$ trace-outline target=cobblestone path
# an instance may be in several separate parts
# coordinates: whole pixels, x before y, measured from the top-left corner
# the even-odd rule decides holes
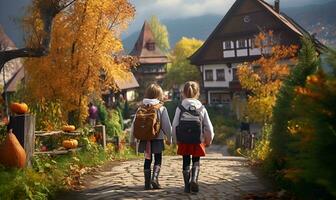
[[[88,188],[73,195],[68,195],[66,199],[223,199],[234,200],[239,199],[243,194],[252,193],[266,192],[267,188],[250,169],[247,164],[245,159],[238,157],[229,157],[225,156],[225,149],[218,147],[214,147],[208,151],[207,157],[201,159],[201,170],[199,179],[200,191],[198,194],[187,194],[183,192],[183,179],[181,171],[182,162],[181,158],[177,156],[169,157],[164,157],[160,177],[161,190],[151,190],[147,191],[143,190],[143,160],[135,160],[123,162],[116,166],[112,167],[108,170],[102,171],[90,178],[92,180],[88,184]]]

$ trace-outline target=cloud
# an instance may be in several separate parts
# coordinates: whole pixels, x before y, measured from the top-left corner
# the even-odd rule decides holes
[[[167,19],[178,19],[192,17],[207,15],[217,15],[224,16],[236,0],[130,0],[130,2],[134,4],[136,8],[136,15],[134,20],[131,24],[126,34],[127,35],[131,33],[140,29],[144,21],[149,19],[151,15],[156,15],[161,21]],[[312,3],[316,3],[316,0],[281,0],[281,7],[288,7],[311,4]],[[275,0],[266,0],[268,3],[273,4]],[[319,2],[327,1],[331,0],[319,0]]]
[[[151,15],[156,15],[161,21],[167,19],[176,19],[207,15],[207,14],[218,15],[224,15],[232,5],[235,0],[129,0],[134,4],[136,8],[136,15],[134,20],[131,24],[126,34],[127,35],[141,28],[144,21],[149,19]]]
[[[142,18],[148,18],[152,15],[157,15],[161,19],[172,19],[192,17],[196,16],[200,16],[208,14],[213,14],[224,15],[231,6],[235,0],[133,0],[132,2],[136,5],[137,13],[137,17]]]

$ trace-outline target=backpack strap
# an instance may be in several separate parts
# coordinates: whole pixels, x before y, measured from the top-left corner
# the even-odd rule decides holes
[[[188,112],[181,103],[180,105],[178,105],[179,110],[180,108],[179,121],[181,121],[181,117],[183,112]]]
[[[160,130],[162,130],[162,131],[166,136],[166,134],[162,127],[162,115],[160,111],[160,109],[163,105],[164,104],[160,102],[159,104],[153,105],[153,107],[157,110],[157,114],[160,121]]]

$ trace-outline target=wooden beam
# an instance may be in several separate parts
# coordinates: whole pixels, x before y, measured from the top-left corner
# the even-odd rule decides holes
[[[34,155],[60,155],[67,154],[71,152],[76,152],[82,149],[80,148],[75,148],[77,149],[73,149],[57,150],[50,151],[40,152],[35,152]]]
[[[72,132],[56,131],[47,132],[45,131],[35,131],[35,136],[38,137],[42,137],[56,135],[61,135],[59,134],[70,136],[79,136],[83,134],[82,132]]]

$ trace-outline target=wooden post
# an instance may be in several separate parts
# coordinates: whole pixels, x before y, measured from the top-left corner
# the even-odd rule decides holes
[[[105,150],[106,146],[106,135],[105,126],[103,125],[98,125],[94,127],[96,134],[100,134],[102,136],[98,138],[102,138],[102,140],[97,141],[102,145]]]
[[[35,116],[31,114],[24,114],[22,115],[10,116],[10,121],[8,126],[8,130],[12,129],[18,140],[22,146],[25,150],[27,158],[27,166],[31,168],[31,160],[33,156],[35,148]]]

